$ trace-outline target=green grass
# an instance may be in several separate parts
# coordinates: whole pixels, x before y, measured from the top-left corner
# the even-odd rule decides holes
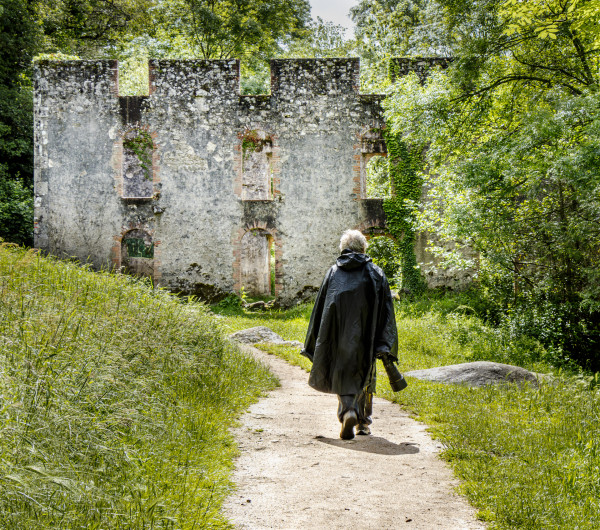
[[[545,352],[537,342],[524,338],[511,338],[484,324],[477,314],[482,310],[469,303],[468,294],[428,298],[397,304],[400,369],[406,371],[474,360],[488,360],[504,362],[554,374],[553,378],[539,387],[507,385],[473,389],[462,386],[438,384],[409,378],[409,387],[403,392],[394,394],[389,387],[384,370],[379,365],[377,393],[411,410],[417,418],[428,424],[432,433],[444,446],[443,456],[462,480],[460,489],[477,509],[479,517],[489,523],[490,528],[549,529],[600,529],[600,394],[595,377],[560,373],[545,362]],[[225,327],[231,331],[258,325],[268,326],[286,339],[303,340],[311,310],[310,306],[302,306],[286,312],[248,314],[238,309],[217,310]],[[263,346],[264,349],[308,370],[311,364],[293,348],[285,346]]]
[[[33,252],[3,244],[0,255],[0,527],[10,529],[75,528],[180,529],[229,527],[220,512],[221,502],[231,489],[229,478],[236,447],[228,430],[239,412],[265,390],[277,384],[273,376],[230,345],[203,304],[183,304],[171,295],[124,276],[91,272],[74,264],[43,258]]]

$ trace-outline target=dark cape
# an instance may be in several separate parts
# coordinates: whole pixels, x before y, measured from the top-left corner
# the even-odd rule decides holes
[[[382,270],[371,262],[371,257],[345,249],[327,273],[318,293],[311,317],[302,354],[309,358],[313,363],[308,385],[320,391],[342,395],[359,394],[364,388],[373,393],[375,386],[375,361],[378,353],[387,352],[397,361],[397,331],[392,298],[388,282]]]

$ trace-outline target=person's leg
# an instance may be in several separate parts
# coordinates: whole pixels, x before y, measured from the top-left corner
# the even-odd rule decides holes
[[[358,418],[359,413],[358,396],[356,395],[338,395],[338,408],[337,415],[341,424],[343,421],[344,414],[350,410],[352,410],[356,413]]]
[[[372,410],[373,394],[366,389],[358,395],[357,405],[358,403],[358,421],[357,434],[362,435],[369,435],[371,432],[369,427],[372,423]]]
[[[338,408],[338,418],[342,425],[340,436],[343,439],[350,439],[354,438],[354,427],[358,422],[359,411],[358,404],[358,395],[338,395],[338,399],[339,403]]]

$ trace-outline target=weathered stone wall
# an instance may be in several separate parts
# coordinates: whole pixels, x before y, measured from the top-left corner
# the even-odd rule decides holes
[[[239,96],[239,62],[235,60],[207,61],[150,61],[150,96],[134,98],[118,97],[117,65],[110,61],[73,61],[37,64],[35,79],[36,189],[35,246],[61,256],[74,256],[98,266],[124,267],[136,273],[151,275],[157,283],[176,291],[211,297],[239,290],[248,277],[248,252],[243,249],[243,237],[250,231],[259,231],[275,252],[275,292],[284,304],[315,293],[327,269],[335,259],[340,234],[347,228],[385,227],[381,201],[365,199],[364,162],[371,154],[386,152],[379,131],[384,125],[379,96],[359,94],[359,59],[306,59],[271,61],[271,95]],[[150,139],[150,164],[142,164],[127,142],[141,131]]]

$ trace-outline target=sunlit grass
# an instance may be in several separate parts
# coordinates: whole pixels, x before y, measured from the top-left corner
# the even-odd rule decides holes
[[[10,529],[87,528],[229,528],[219,509],[230,488],[229,476],[236,447],[228,430],[239,411],[276,382],[267,370],[243,355],[224,338],[213,316],[201,304],[184,304],[167,293],[127,277],[89,271],[74,264],[43,258],[35,253],[5,245],[0,248],[0,527]]]
[[[406,371],[475,360],[488,360],[518,364],[530,369],[555,373],[553,378],[541,383],[539,387],[507,385],[472,388],[421,381],[411,378],[407,389],[399,393],[392,393],[382,366],[378,366],[377,394],[405,406],[430,427],[430,431],[444,446],[443,456],[462,480],[460,489],[477,509],[479,517],[489,523],[490,528],[561,529],[594,529],[600,526],[600,393],[596,388],[597,379],[588,376],[564,375],[543,362],[544,353],[536,342],[525,340],[509,340],[498,331],[486,325],[457,296],[455,302],[449,297],[438,301],[403,302],[397,306],[400,370]],[[227,329],[234,330],[260,325],[268,326],[286,339],[303,340],[311,310],[309,305],[286,312],[248,314],[240,310],[231,310],[220,317]],[[311,363],[295,348],[288,346],[262,345],[263,349],[309,371]]]

